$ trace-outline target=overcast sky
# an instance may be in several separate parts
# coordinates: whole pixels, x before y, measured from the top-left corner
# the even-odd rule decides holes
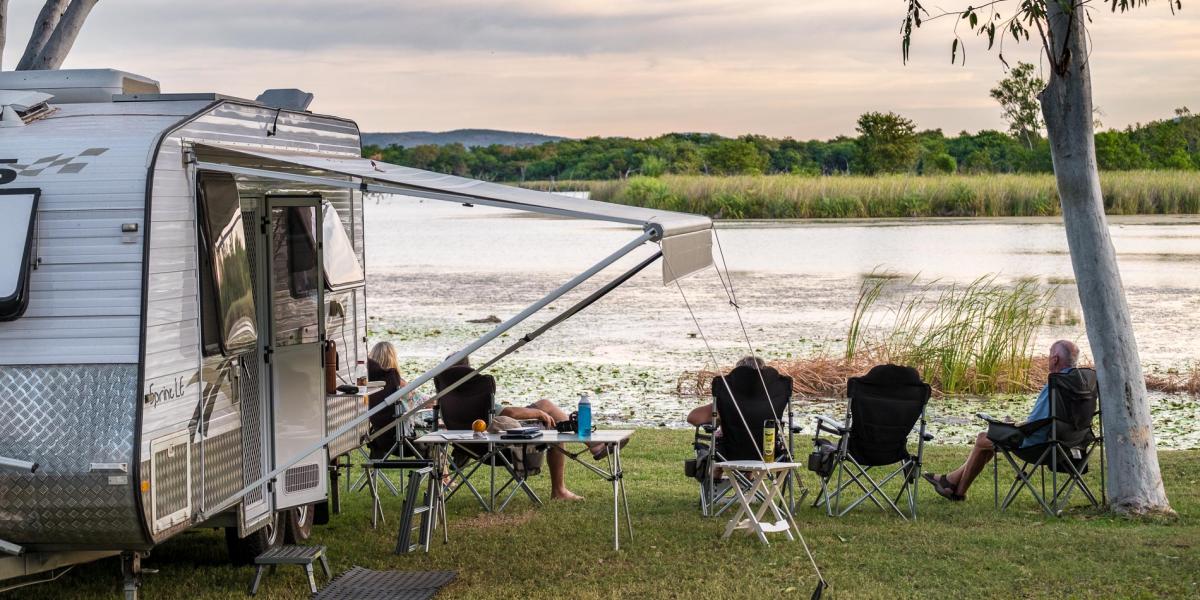
[[[1003,73],[1002,64],[977,41],[969,41],[966,67],[950,65],[950,19],[930,24],[918,32],[909,65],[901,63],[899,37],[904,0],[440,0],[433,2],[302,0],[101,0],[64,67],[114,67],[159,79],[165,92],[214,91],[251,99],[268,87],[297,87],[316,94],[313,110],[356,119],[364,131],[441,130],[469,127],[531,131],[571,136],[608,135],[650,136],[673,131],[702,131],[733,135],[752,133],[808,139],[852,133],[856,115],[869,110],[892,110],[914,119],[921,128],[941,128],[948,133],[1004,126],[987,91]],[[1172,17],[1164,0],[1124,16],[1097,9],[1092,27],[1094,92],[1106,126],[1115,127],[1171,116],[1173,108],[1188,104],[1200,111],[1200,7],[1184,1],[1184,11]],[[6,67],[18,60],[41,0],[11,0]],[[1007,60],[1039,60],[1036,47],[1008,45]],[[964,0],[926,0],[926,6],[958,7]]]

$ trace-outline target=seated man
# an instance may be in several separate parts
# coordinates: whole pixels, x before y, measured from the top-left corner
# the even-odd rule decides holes
[[[689,425],[696,427],[713,422],[714,405],[711,401],[690,411],[686,419]],[[745,356],[736,363],[735,368],[739,367],[748,366],[753,367],[760,370],[767,366],[764,360],[756,356]]]
[[[926,472],[923,477],[931,483],[937,493],[945,498],[954,501],[964,500],[969,487],[995,454],[994,445],[985,432],[981,432],[976,436],[975,444],[963,465],[947,474],[941,476]],[[1068,340],[1058,340],[1052,344],[1048,359],[1049,373],[1063,373],[1071,371],[1076,365],[1078,357],[1078,347]],[[1044,386],[1041,391],[1025,423],[1049,418],[1050,414],[1048,386]],[[1048,433],[1048,428],[1042,428],[1026,439],[1021,446],[1025,447],[1045,443]]]
[[[496,403],[493,407],[493,415],[508,417],[518,421],[522,420],[539,421],[545,429],[554,429],[557,422],[568,419],[568,414],[548,399],[542,399],[525,407],[506,407]],[[578,501],[585,499],[571,491],[565,486],[565,475],[566,457],[559,445],[551,446],[546,461],[549,466],[552,490],[550,496],[554,499]],[[602,443],[590,447],[593,457],[598,460],[607,456],[606,447]],[[469,358],[464,358],[454,366],[470,367]]]

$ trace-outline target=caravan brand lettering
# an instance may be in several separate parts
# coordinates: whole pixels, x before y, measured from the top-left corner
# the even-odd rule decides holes
[[[168,387],[159,387],[157,390],[155,383],[150,384],[145,398],[145,402],[155,407],[162,403],[182,399],[185,395],[187,386],[183,376],[178,376],[174,381],[172,385]]]
[[[17,176],[17,171],[12,168],[0,168],[0,185],[9,183],[15,180]],[[15,164],[18,159],[0,159],[0,164]]]
[[[71,174],[78,173],[88,166],[90,157],[96,157],[107,152],[109,148],[100,148],[92,147],[74,155],[68,155],[58,154],[37,159],[27,164],[19,164],[17,159],[0,159],[0,164],[11,164],[12,168],[0,168],[0,184],[5,184],[15,180],[17,176],[26,177],[36,177],[45,171],[49,171],[56,174]]]

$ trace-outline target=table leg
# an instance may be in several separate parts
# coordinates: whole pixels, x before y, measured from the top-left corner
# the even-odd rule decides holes
[[[630,539],[633,537],[633,530],[626,492],[626,488],[624,480],[623,465],[620,453],[620,443],[613,444],[615,457],[615,466],[617,470],[614,475],[618,477],[620,490],[627,528]]]
[[[619,550],[619,519],[620,515],[619,504],[619,492],[618,488],[619,484],[618,471],[619,459],[617,455],[617,444],[607,444],[609,466],[613,491],[614,545],[614,550]]]

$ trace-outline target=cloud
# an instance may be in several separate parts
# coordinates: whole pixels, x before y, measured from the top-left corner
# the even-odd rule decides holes
[[[727,0],[574,0],[568,3],[536,0],[450,0],[434,3],[317,0],[172,2],[132,0],[99,3],[66,66],[113,66],[159,78],[167,91],[214,91],[252,97],[267,87],[300,87],[317,93],[316,109],[357,119],[365,130],[442,129],[473,126],[530,130],[569,135],[653,135],[668,131],[706,131],[820,137],[852,132],[854,118],[865,110],[897,110],[923,126],[950,131],[1003,127],[987,91],[1002,74],[1002,65],[977,39],[967,39],[967,67],[949,65],[950,20],[939,21],[918,32],[909,66],[902,65],[898,51],[902,4],[894,0],[762,0],[750,3]],[[1200,41],[1194,10],[1174,17],[1153,5],[1124,16],[1098,11],[1093,25],[1095,90],[1110,126],[1162,117],[1177,105],[1198,104]],[[6,65],[15,60],[37,2],[13,5]],[[1035,46],[1005,48],[1008,59],[1038,60]]]

